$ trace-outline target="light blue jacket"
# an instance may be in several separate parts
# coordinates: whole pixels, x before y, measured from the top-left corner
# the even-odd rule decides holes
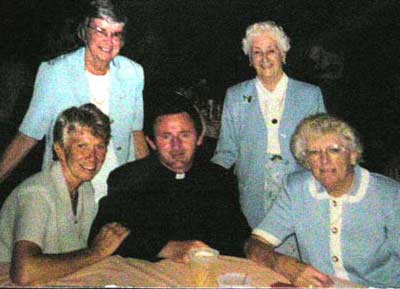
[[[267,128],[261,110],[256,88],[256,78],[238,84],[228,89],[225,98],[222,119],[222,126],[215,154],[212,161],[228,169],[235,164],[235,171],[238,177],[241,207],[251,227],[258,225],[263,219],[273,200],[266,197],[264,188],[265,182],[266,166],[271,156],[267,155]],[[282,158],[287,165],[285,169],[287,174],[300,168],[293,157],[290,150],[290,139],[298,123],[307,116],[319,112],[325,112],[322,94],[318,87],[289,78],[284,109],[280,125],[279,134]]]
[[[350,193],[339,198],[331,198],[326,190],[312,175],[310,171],[299,171],[292,174],[287,178],[287,184],[285,192],[280,195],[266,218],[253,232],[275,246],[291,233],[296,233],[302,259],[305,263],[310,264],[322,272],[366,286],[375,287],[400,287],[400,239],[399,235],[400,221],[400,183],[378,174],[372,173],[356,165],[355,172],[355,178]]]
[[[29,108],[19,129],[21,133],[38,140],[46,136],[46,145],[42,168],[47,168],[50,164],[52,159],[53,131],[54,122],[60,112],[72,106],[78,106],[90,102],[90,97],[87,79],[85,75],[85,65],[84,60],[85,48],[81,48],[71,53],[66,54],[41,64],[37,73],[33,96]],[[109,116],[112,121],[111,127],[112,138],[118,161],[120,165],[135,159],[132,132],[136,130],[141,130],[143,125],[143,98],[144,76],[142,66],[123,56],[117,56],[110,64],[110,83]]]

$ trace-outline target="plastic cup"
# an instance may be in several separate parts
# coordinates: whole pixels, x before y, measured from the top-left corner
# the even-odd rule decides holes
[[[199,249],[194,249],[189,252],[191,272],[193,281],[196,287],[215,287],[216,283],[215,282],[215,265],[218,259],[219,253],[218,251],[210,248],[197,248]]]
[[[217,280],[218,287],[223,288],[243,288],[250,287],[251,285],[251,279],[247,274],[241,273],[231,272],[233,273],[228,273],[218,276],[216,280]]]

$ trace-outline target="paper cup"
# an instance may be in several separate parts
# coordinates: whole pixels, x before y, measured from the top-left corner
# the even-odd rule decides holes
[[[233,273],[228,273],[218,276],[216,280],[217,280],[218,287],[223,288],[243,288],[250,287],[251,283],[251,278],[245,274],[244,273],[240,273],[232,272]]]
[[[208,248],[200,248],[198,249],[194,249],[189,252],[190,259],[190,263],[192,278],[195,286],[200,287],[213,287],[216,285],[215,280],[215,270],[214,268],[219,256],[219,252],[216,250]]]

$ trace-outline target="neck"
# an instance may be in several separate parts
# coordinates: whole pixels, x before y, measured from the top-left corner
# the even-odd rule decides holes
[[[64,169],[63,172],[64,176],[67,186],[68,191],[71,197],[78,189],[82,183],[82,181],[76,178],[74,178],[68,170]]]
[[[169,170],[175,173],[180,174],[188,172],[191,168],[192,167],[192,163],[184,167],[177,169],[170,166],[169,166],[163,162],[160,163]]]
[[[78,189],[80,185],[81,184],[75,184],[67,183],[67,185],[68,191],[72,199],[77,195]]]
[[[88,50],[86,50],[85,59],[85,66],[86,70],[95,75],[104,75],[108,72],[109,68],[109,63],[106,63],[102,61],[97,60],[92,57],[90,57]]]
[[[70,198],[73,200],[77,200],[78,194],[78,190],[74,190],[76,191],[70,192]]]
[[[262,84],[266,89],[270,91],[274,91],[277,85],[282,78],[283,76],[283,72],[278,75],[266,78],[259,78]]]
[[[330,196],[335,197],[340,197],[350,192],[352,188],[354,180],[354,173],[351,173],[344,181],[337,185],[336,185],[330,189],[327,188],[327,190]]]

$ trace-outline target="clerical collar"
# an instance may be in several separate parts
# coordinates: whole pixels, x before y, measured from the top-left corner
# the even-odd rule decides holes
[[[175,178],[175,179],[180,180],[185,178],[185,173],[176,173]]]

